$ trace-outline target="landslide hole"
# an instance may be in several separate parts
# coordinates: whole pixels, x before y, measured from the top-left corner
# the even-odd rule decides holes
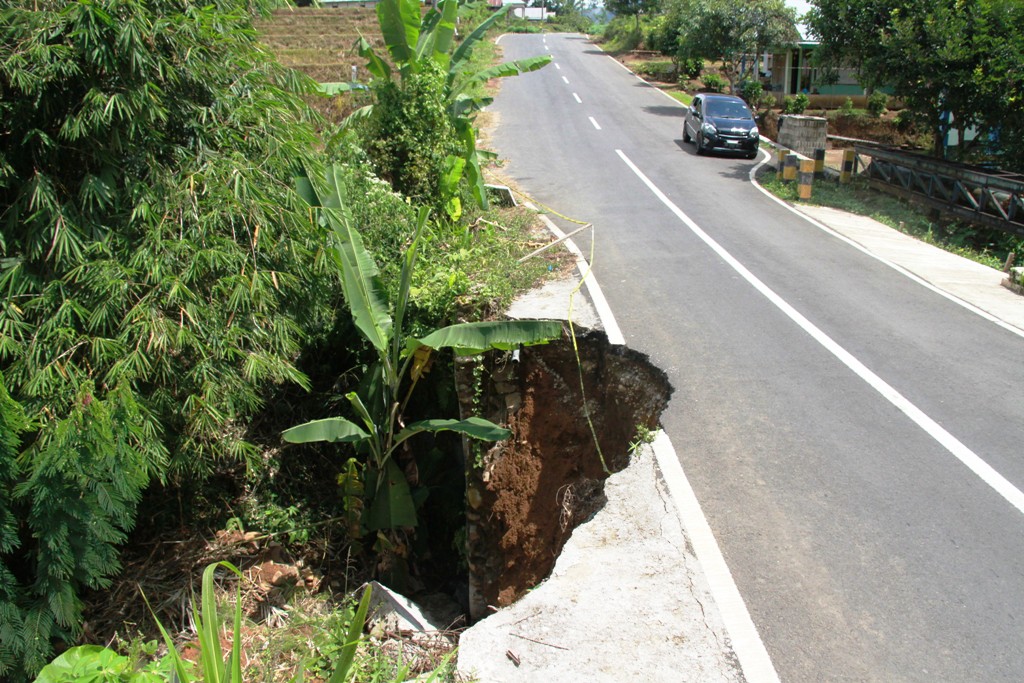
[[[605,473],[584,408],[584,395],[599,446],[611,473],[628,466],[630,442],[636,438],[638,427],[655,429],[673,391],[664,372],[650,363],[646,356],[623,346],[612,346],[602,331],[577,332],[579,365],[570,339],[522,349],[516,362],[509,353],[495,353],[460,363],[456,373],[462,414],[483,415],[512,429],[512,438],[488,450],[470,442],[467,451],[467,548],[470,617],[476,619],[487,615],[492,607],[508,606],[547,577],[574,528],[591,518],[603,505]],[[580,388],[580,367],[582,371],[584,391]]]

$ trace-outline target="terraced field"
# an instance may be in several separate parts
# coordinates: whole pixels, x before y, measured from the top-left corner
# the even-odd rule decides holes
[[[276,10],[271,18],[257,23],[256,27],[264,44],[275,53],[281,63],[304,73],[320,82],[346,82],[352,80],[352,68],[356,67],[356,81],[367,82],[370,77],[364,66],[365,60],[359,57],[356,45],[360,35],[366,38],[382,55],[386,53],[380,33],[375,8],[353,6],[326,9],[303,7]],[[352,96],[342,96],[314,103],[315,108],[329,120],[338,121],[359,104]]]
[[[363,68],[363,61],[358,55],[355,44],[361,34],[376,46],[382,44],[375,8],[355,6],[351,7],[322,9],[306,7],[276,10],[271,19],[257,24],[257,28],[263,41],[278,57],[282,64],[297,69],[322,82],[350,80],[352,66],[358,66],[360,80],[367,80],[369,75]]]

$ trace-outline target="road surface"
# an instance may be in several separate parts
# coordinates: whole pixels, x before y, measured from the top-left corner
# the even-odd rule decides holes
[[[595,223],[594,240],[576,239],[586,254],[593,247],[594,270],[629,345],[648,355],[669,374],[676,391],[663,421],[780,679],[786,681],[1024,681],[1024,508],[1012,499],[1024,486],[1024,338],[977,316],[815,227],[764,196],[747,179],[754,162],[738,158],[696,156],[693,146],[681,142],[682,108],[633,76],[580,35],[504,35],[505,60],[551,52],[555,62],[539,72],[505,80],[493,108],[499,120],[492,143],[506,163],[503,173],[538,200],[564,214]],[[995,475],[985,478],[963,464],[972,456]]]

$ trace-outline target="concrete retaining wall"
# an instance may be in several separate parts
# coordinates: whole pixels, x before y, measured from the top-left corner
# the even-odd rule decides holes
[[[826,149],[827,119],[820,117],[801,116],[793,115],[780,116],[778,142],[783,146],[807,157],[813,158],[815,149]]]

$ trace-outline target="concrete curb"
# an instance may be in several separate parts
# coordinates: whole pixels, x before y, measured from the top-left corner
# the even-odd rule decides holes
[[[777,683],[778,677],[666,432],[659,430],[654,441],[623,470],[606,480],[607,505],[573,533],[549,578],[519,602],[475,624],[460,639],[459,670],[491,683],[532,681],[541,676],[550,683],[581,680],[714,681],[748,681]],[[625,345],[623,336],[583,253],[570,238],[564,244],[576,258],[579,275],[590,299],[612,344]],[[540,217],[559,240],[565,235],[548,217]],[[604,566],[609,558],[611,567],[595,579],[594,564]],[[535,638],[520,634],[518,625],[528,622]],[[688,644],[682,652],[671,641],[678,637]],[[576,612],[579,617],[567,623],[565,612]]]

